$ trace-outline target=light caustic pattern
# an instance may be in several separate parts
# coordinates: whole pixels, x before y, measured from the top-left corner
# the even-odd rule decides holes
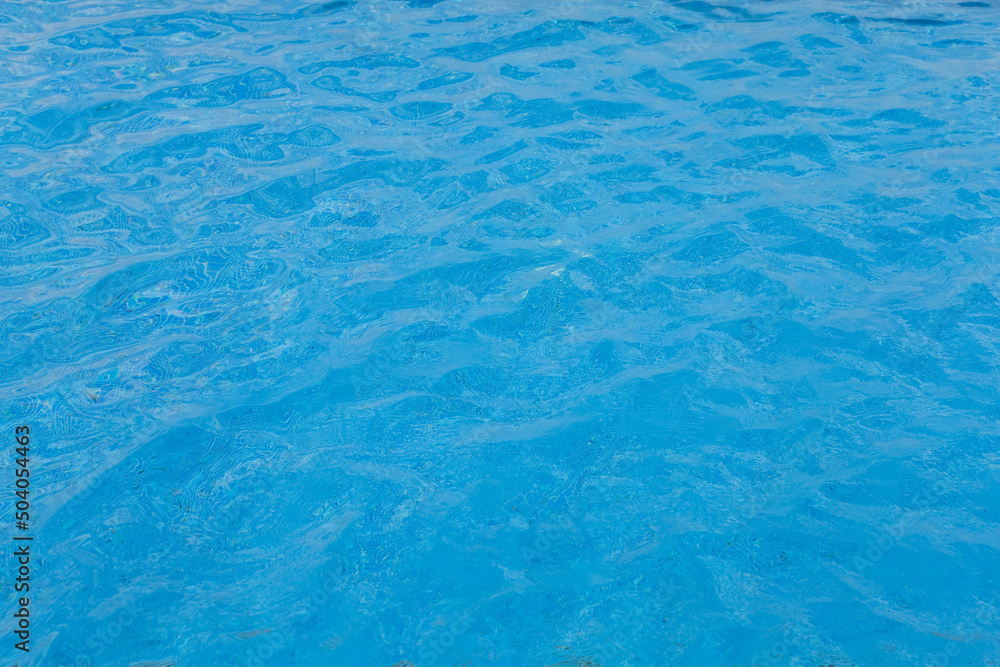
[[[7,3],[0,12],[0,404],[5,425],[32,424],[36,562],[31,656],[2,647],[8,665],[92,665],[845,665],[985,664],[1000,657],[998,426],[998,6],[988,2],[821,1],[545,2],[422,0],[315,4],[72,1]]]

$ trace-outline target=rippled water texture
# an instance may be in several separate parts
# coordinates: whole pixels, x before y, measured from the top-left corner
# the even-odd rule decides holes
[[[986,665],[1000,659],[1000,548],[998,265],[1000,8],[989,2],[709,1],[658,2],[445,0],[221,3],[73,0],[6,3],[0,10],[0,368],[5,527],[13,521],[13,425],[32,425],[35,543],[31,655],[14,651],[10,611],[3,611],[4,663],[35,666],[412,665],[695,665]]]

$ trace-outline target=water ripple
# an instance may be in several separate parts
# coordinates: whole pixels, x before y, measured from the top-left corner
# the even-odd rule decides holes
[[[999,43],[991,3],[673,1],[656,7],[610,0],[530,6],[477,0],[244,4],[208,10],[180,0],[117,6],[74,1],[7,4],[0,19],[0,407],[9,423],[31,423],[37,450],[37,543],[46,545],[32,617],[38,640],[28,665],[523,664],[527,655],[541,664],[930,664],[944,653],[964,665],[994,658],[995,575],[997,395],[1000,313],[995,60]],[[126,617],[128,630],[112,638],[109,624]]]

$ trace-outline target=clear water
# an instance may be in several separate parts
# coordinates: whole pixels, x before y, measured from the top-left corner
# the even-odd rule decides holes
[[[34,583],[32,653],[13,650],[11,557],[4,559],[4,663],[55,666],[410,665],[993,665],[1000,659],[1000,460],[997,455],[999,334],[998,6],[989,2],[532,2],[447,0],[226,3],[69,1],[6,3],[0,12],[0,295],[4,526],[13,525],[13,426],[33,426]]]

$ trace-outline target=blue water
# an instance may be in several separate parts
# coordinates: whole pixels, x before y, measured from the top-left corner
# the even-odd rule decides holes
[[[0,10],[0,400],[3,418],[3,664],[30,666],[721,666],[995,665],[1000,661],[1000,364],[999,4],[988,2],[805,0],[686,2],[451,0],[292,2],[7,2]],[[32,651],[13,649],[14,426],[32,426]]]

